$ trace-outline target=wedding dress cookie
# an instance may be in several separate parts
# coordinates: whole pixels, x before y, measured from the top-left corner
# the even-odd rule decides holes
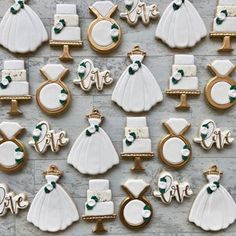
[[[42,22],[38,16],[29,6],[25,4],[26,0],[15,0],[15,4],[9,8],[1,21],[0,26],[0,44],[7,49],[12,52],[17,53],[23,53],[32,52],[36,50],[42,43],[48,41],[48,35],[46,30]]]
[[[123,224],[127,227],[131,229],[135,230],[146,227],[150,222],[153,215],[153,211],[152,206],[148,199],[144,196],[145,192],[148,190],[149,186],[144,180],[140,179],[137,179],[133,180],[129,180],[123,185],[122,186],[123,189],[126,193],[128,195],[126,199],[123,200],[120,206],[119,213],[120,219]]]
[[[68,157],[67,162],[75,167],[80,173],[84,174],[95,175],[104,173],[115,165],[119,164],[119,157],[110,139],[104,130],[99,126],[102,121],[103,117],[99,111],[94,108],[91,114],[87,115],[88,123],[89,121],[90,126],[85,129],[79,136],[74,143],[72,147]]]
[[[30,141],[29,144],[34,147],[35,151],[39,153],[45,153],[48,148],[50,147],[51,151],[54,152],[58,152],[60,149],[60,147],[64,146],[69,143],[69,139],[68,139],[65,131],[60,131],[56,133],[55,131],[50,129],[48,122],[44,121],[42,121],[37,124],[32,133],[33,137],[32,136],[33,140]]]
[[[201,228],[206,231],[217,231],[225,229],[236,220],[236,204],[233,199],[229,193],[220,183],[220,179],[223,174],[216,166],[212,166],[209,170],[204,173],[208,181],[208,182],[202,189],[197,196],[192,206],[189,217],[189,221],[194,223]]]
[[[93,61],[89,59],[84,59],[80,64],[77,71],[78,77],[78,78],[73,81],[74,84],[80,86],[82,90],[86,91],[86,92],[91,90],[93,86],[94,85],[95,85],[97,90],[100,91],[102,91],[104,87],[104,85],[108,85],[112,84],[113,80],[110,76],[110,72],[109,70],[99,71],[99,69],[95,67],[94,66]]]
[[[57,115],[62,113],[66,111],[68,108],[71,102],[71,93],[69,89],[66,85],[66,84],[62,82],[63,79],[68,72],[69,70],[64,67],[63,65],[59,64],[46,64],[40,71],[44,77],[46,81],[37,89],[36,94],[36,99],[39,106],[43,111],[49,115]]]
[[[158,146],[158,156],[161,161],[167,165],[173,168],[181,168],[183,167],[190,161],[192,153],[191,145],[189,141],[184,137],[184,133],[189,129],[191,125],[184,119],[178,118],[170,118],[170,119],[163,123],[164,127],[166,128],[169,133],[168,135],[163,138],[160,142]]]
[[[213,145],[215,144],[216,148],[219,149],[223,149],[225,145],[229,145],[230,144],[235,140],[233,139],[231,131],[227,130],[222,130],[219,128],[217,128],[215,122],[212,120],[208,119],[204,121],[203,121],[200,128],[199,133],[199,137],[195,138],[194,137],[194,142],[199,143],[203,149],[204,148],[206,150],[210,150]]]
[[[90,23],[87,33],[89,42],[91,46],[94,50],[102,53],[106,53],[111,51],[115,49],[119,46],[121,39],[121,31],[120,27],[117,22],[113,19],[111,17],[115,12],[117,8],[117,5],[115,5],[110,1],[96,1],[93,5],[89,7],[90,11],[96,16],[96,19]]]
[[[136,25],[137,24],[139,19],[142,20],[142,21],[144,25],[148,25],[149,24],[151,19],[155,19],[159,18],[159,14],[157,5],[155,4],[148,5],[144,2],[140,0],[124,0],[125,4],[126,12],[124,13],[120,13],[120,17],[123,19],[124,19],[132,26]]]
[[[57,183],[58,179],[62,176],[63,172],[60,171],[55,165],[51,165],[44,173],[47,183],[39,191],[36,195],[30,207],[27,217],[27,221],[32,223],[42,231],[56,232],[60,230],[64,230],[74,222],[79,220],[79,215],[75,205],[73,201],[61,186]]]
[[[189,0],[173,0],[170,4],[166,9],[163,14],[157,27],[155,35],[170,47],[173,48],[187,48],[192,47],[204,37],[207,35],[207,31],[204,22],[195,8]]]
[[[112,100],[120,106],[127,112],[141,112],[148,111],[157,103],[163,101],[163,95],[161,90],[154,76],[151,72],[142,62],[146,54],[145,52],[141,50],[139,46],[135,46],[133,50],[128,54],[132,62],[123,73],[119,79],[113,92],[112,96]]]
[[[9,211],[12,213],[10,214],[17,215],[19,212],[19,210],[27,208],[29,204],[29,200],[28,202],[27,197],[25,193],[15,194],[14,192],[10,192],[8,186],[7,186],[4,184],[0,183],[0,216],[4,216]]]
[[[210,80],[207,84],[205,88],[205,96],[209,104],[214,108],[222,110],[227,109],[233,107],[236,103],[236,81],[229,76],[235,71],[236,66],[229,60],[216,60],[208,66],[208,68],[212,73],[215,77]]]
[[[4,171],[5,172],[10,172],[18,170],[22,167],[27,157],[27,153],[23,143],[17,138],[22,134],[25,129],[17,123],[15,122],[3,122],[1,123],[0,124],[0,170]]]
[[[193,192],[189,183],[187,182],[179,183],[173,179],[173,177],[169,172],[163,171],[162,171],[158,179],[158,190],[154,191],[153,193],[155,197],[160,198],[163,203],[166,204],[170,204],[173,198],[175,198],[178,203],[182,203],[187,196],[187,198],[190,197],[193,193]]]

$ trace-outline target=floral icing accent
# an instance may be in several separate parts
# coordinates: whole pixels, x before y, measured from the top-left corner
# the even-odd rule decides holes
[[[136,61],[132,63],[129,68],[129,74],[132,75],[136,73],[141,67],[141,65],[142,65],[140,61]]]
[[[82,62],[79,66],[77,70],[77,72],[80,78],[83,79],[85,75],[86,71],[86,63],[84,62]]]
[[[10,12],[15,15],[16,14],[22,9],[24,8],[24,1],[21,0],[17,2],[13,5],[12,6],[10,9]]]
[[[200,133],[201,137],[203,140],[207,138],[209,131],[209,124],[207,123],[208,124],[204,124],[201,126]]]
[[[51,183],[46,184],[45,188],[44,189],[45,193],[49,193],[53,191],[56,187],[56,182],[52,181]]]
[[[226,19],[228,15],[228,14],[227,10],[222,10],[216,19],[216,23],[219,25],[221,25]]]
[[[125,6],[128,11],[130,11],[131,10],[134,3],[134,1],[132,0],[125,0]]]
[[[173,9],[176,10],[177,10],[181,7],[185,0],[175,0],[173,4]]]
[[[151,217],[152,211],[151,213],[151,208],[147,205],[145,205],[142,212],[142,216],[144,220],[145,221],[149,221]]]
[[[219,182],[216,181],[212,183],[207,189],[208,194],[211,194],[217,190],[220,186]]]
[[[236,85],[235,85],[231,86],[231,87],[229,91],[229,98],[231,103],[235,102],[236,100]]]
[[[127,146],[133,145],[132,144],[136,139],[137,138],[135,132],[130,132],[126,138],[126,140],[125,141]]]
[[[183,76],[184,78],[184,71],[181,69],[179,70],[172,76],[172,80],[173,84],[177,84],[182,78]]]
[[[161,177],[163,178],[160,178],[158,185],[160,193],[164,194],[166,191],[167,185],[167,181],[165,177]]]
[[[64,89],[62,89],[60,95],[59,96],[59,100],[62,105],[64,105],[66,102],[68,98],[68,92]]]
[[[190,153],[190,147],[188,145],[184,145],[183,149],[181,150],[182,158],[185,162],[189,157]]]
[[[111,27],[111,34],[112,40],[115,44],[119,39],[119,26],[117,24],[113,24]]]
[[[95,196],[93,196],[90,198],[91,199],[86,202],[86,207],[88,210],[92,210],[96,205],[98,201],[98,198]]]
[[[60,19],[56,25],[54,27],[54,32],[57,34],[59,34],[66,25],[66,23],[64,19]]]
[[[99,130],[99,126],[97,125],[91,125],[90,127],[86,129],[86,135],[90,137],[91,136],[96,132],[100,131]]]
[[[33,131],[32,133],[34,141],[37,142],[39,139],[41,135],[42,131],[42,123],[41,125],[37,125]]]
[[[9,76],[4,77],[6,78],[2,78],[0,85],[2,89],[6,89],[12,81],[12,78]]]
[[[20,147],[19,147],[15,149],[15,151],[14,155],[16,163],[21,163],[23,161],[24,153],[22,148]]]

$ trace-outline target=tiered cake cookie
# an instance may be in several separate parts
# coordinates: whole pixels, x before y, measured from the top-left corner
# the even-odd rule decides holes
[[[112,201],[112,194],[110,189],[109,188],[109,181],[104,179],[95,179],[89,181],[89,188],[87,191],[87,201],[85,204],[85,215],[88,216],[101,216],[110,215],[114,214],[114,205]]]
[[[27,81],[26,71],[24,67],[24,61],[22,60],[6,60],[8,61],[4,61],[4,68],[2,71],[2,79],[0,85],[0,96],[24,96],[29,94],[29,84]]]

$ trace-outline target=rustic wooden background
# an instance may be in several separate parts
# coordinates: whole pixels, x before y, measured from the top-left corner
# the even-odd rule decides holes
[[[205,66],[216,59],[229,59],[236,64],[236,44],[234,44],[235,51],[231,54],[221,55],[216,52],[221,40],[211,40],[207,37],[191,50],[171,50],[159,41],[155,40],[154,34],[158,20],[146,27],[141,24],[134,28],[130,27],[127,23],[119,18],[119,12],[124,10],[123,0],[113,0],[120,7],[114,18],[119,22],[123,32],[123,39],[121,45],[115,52],[104,56],[96,53],[89,47],[86,32],[89,24],[93,19],[87,8],[95,1],[91,0],[32,0],[28,3],[38,14],[50,32],[57,3],[70,3],[77,4],[80,17],[80,22],[84,47],[80,50],[72,50],[75,61],[64,65],[70,69],[70,75],[64,80],[73,93],[73,100],[69,111],[62,115],[55,118],[49,117],[41,112],[35,101],[35,92],[43,79],[38,70],[48,63],[60,63],[58,57],[61,49],[51,49],[47,43],[36,52],[29,55],[15,55],[0,47],[0,69],[4,59],[24,59],[28,73],[33,101],[21,106],[24,113],[23,117],[10,117],[6,114],[9,109],[8,105],[1,106],[0,121],[17,121],[28,130],[20,139],[25,142],[29,155],[29,159],[22,171],[12,174],[0,173],[0,182],[8,184],[11,189],[17,193],[25,191],[31,201],[37,192],[45,182],[42,172],[51,164],[57,164],[64,172],[64,176],[59,182],[74,200],[81,216],[84,212],[84,205],[90,177],[81,175],[78,171],[66,163],[67,156],[73,143],[82,130],[88,125],[85,116],[93,106],[98,107],[106,118],[102,125],[112,139],[118,153],[122,152],[122,142],[127,114],[117,106],[111,102],[111,95],[116,82],[124,69],[130,64],[126,55],[136,43],[148,53],[144,62],[154,74],[163,91],[167,89],[174,53],[185,53],[194,54],[196,62],[201,91],[212,76]],[[156,155],[153,161],[145,162],[146,171],[142,174],[133,174],[130,170],[132,162],[120,160],[120,165],[112,169],[107,173],[96,178],[106,178],[110,180],[116,212],[125,194],[119,186],[129,178],[142,178],[151,185],[148,196],[154,208],[154,216],[151,223],[143,230],[136,232],[131,231],[122,225],[119,218],[106,224],[110,235],[175,236],[225,235],[230,236],[236,235],[236,224],[219,233],[206,233],[194,225],[188,222],[188,215],[194,199],[200,189],[206,182],[202,172],[215,163],[225,172],[222,183],[236,199],[236,183],[235,179],[236,163],[235,155],[236,151],[236,145],[232,145],[219,152],[214,148],[209,152],[205,152],[199,145],[192,143],[193,151],[193,159],[183,170],[171,172],[176,179],[190,181],[195,195],[180,205],[173,200],[172,205],[166,206],[152,196],[152,191],[157,185],[157,178],[161,170],[166,167],[158,160]],[[191,142],[196,135],[200,122],[208,117],[214,119],[219,127],[227,127],[236,134],[235,122],[236,118],[235,108],[228,111],[221,112],[213,110],[207,105],[202,93],[200,97],[190,99],[191,110],[187,112],[177,112],[174,108],[177,102],[176,98],[164,96],[164,101],[146,114],[153,146],[153,151],[157,153],[157,144],[166,132],[162,127],[162,121],[172,117],[181,117],[186,119],[193,125],[186,135]],[[62,149],[57,155],[49,151],[44,155],[39,155],[27,144],[30,138],[33,127],[41,120],[47,120],[55,130],[62,129],[67,131],[70,139],[70,144]],[[115,81],[113,85],[104,89],[101,93],[94,89],[89,93],[85,93],[71,83],[76,76],[77,65],[83,58],[89,58],[93,60],[96,66],[102,69],[109,69]],[[4,236],[53,235],[42,232],[26,221],[27,210],[21,210],[18,216],[14,216],[9,213],[0,219],[0,235]],[[216,0],[191,0],[203,18],[209,32],[210,32],[217,2]],[[77,236],[90,235],[94,224],[90,224],[81,220],[62,232],[55,233],[55,235]],[[0,0],[0,16],[2,17],[14,0]],[[171,0],[148,0],[149,3],[157,2],[161,15]]]

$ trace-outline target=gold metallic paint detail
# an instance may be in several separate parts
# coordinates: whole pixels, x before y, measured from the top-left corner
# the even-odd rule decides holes
[[[208,169],[208,170],[203,173],[205,176],[210,175],[218,175],[223,176],[223,172],[219,170],[221,169],[218,168],[218,166],[214,165],[212,166]]]
[[[123,185],[121,186],[128,196],[121,202],[119,209],[119,216],[120,220],[124,226],[125,225],[128,229],[129,228],[133,230],[140,230],[145,227],[149,224],[153,215],[153,210],[152,206],[150,202],[144,195],[144,193],[148,190],[150,186],[149,185],[145,187],[138,197],[135,197],[129,190],[126,186]],[[132,225],[127,222],[124,216],[124,210],[127,204],[133,200],[139,200],[145,203],[150,209],[151,213],[150,220],[146,221],[139,225]]]
[[[73,60],[73,58],[70,53],[70,47],[81,47],[83,46],[83,42],[81,41],[60,41],[50,40],[49,45],[52,46],[63,46],[63,51],[60,57],[58,58],[62,61],[64,61],[64,62]]]
[[[211,34],[210,32],[210,37],[213,38],[223,38],[223,42],[221,47],[217,50],[220,52],[230,52],[234,50],[232,47],[231,42],[231,38],[235,38],[236,37],[236,33],[218,33],[212,32]]]
[[[225,82],[231,85],[232,86],[236,85],[236,81],[233,80],[229,75],[235,71],[236,67],[236,65],[229,71],[228,76],[223,77],[210,65],[208,65],[209,72],[210,71],[215,77],[210,80],[205,87],[204,92],[206,98],[208,102],[212,107],[217,109],[224,110],[228,109],[232,107],[236,104],[236,101],[227,103],[228,104],[219,104],[214,101],[211,96],[211,91],[214,85],[218,83],[219,82]]]
[[[114,220],[116,218],[116,214],[111,214],[113,215],[97,216],[90,216],[84,215],[83,214],[82,219],[89,222],[96,221],[96,225],[94,229],[93,228],[93,233],[97,233],[99,234],[108,232],[107,231],[107,230],[104,226],[104,224],[103,226],[104,221],[110,220]]]
[[[118,23],[113,19],[111,17],[115,12],[116,11],[118,6],[116,4],[105,17],[101,16],[99,13],[94,7],[90,6],[89,8],[90,12],[94,14],[97,18],[91,22],[88,28],[87,33],[88,40],[92,48],[96,51],[102,53],[108,53],[114,50],[120,45],[122,37],[122,32],[120,27]],[[107,46],[101,46],[99,45],[93,40],[92,35],[92,31],[94,27],[98,22],[103,21],[103,20],[108,21],[112,24],[116,24],[118,26],[119,34],[118,41],[111,44]]]
[[[175,90],[170,90],[170,89],[166,91],[166,94],[176,96],[180,96],[180,101],[179,105],[176,106],[176,109],[183,110],[189,109],[191,107],[188,104],[187,97],[190,96],[194,96],[199,95],[201,94],[200,90],[180,90],[182,89]]]
[[[7,113],[13,116],[21,115],[22,113],[20,109],[19,110],[19,106],[18,101],[25,101],[33,99],[31,95],[26,95],[24,96],[0,96],[0,100],[3,101],[10,101],[11,103],[11,108],[9,112]]]
[[[149,160],[153,158],[154,157],[154,153],[152,152],[148,153],[121,153],[121,157],[128,160],[132,159],[134,160],[134,164],[133,168],[130,169],[134,172],[143,172],[145,170],[142,165],[142,161],[145,160]]]

